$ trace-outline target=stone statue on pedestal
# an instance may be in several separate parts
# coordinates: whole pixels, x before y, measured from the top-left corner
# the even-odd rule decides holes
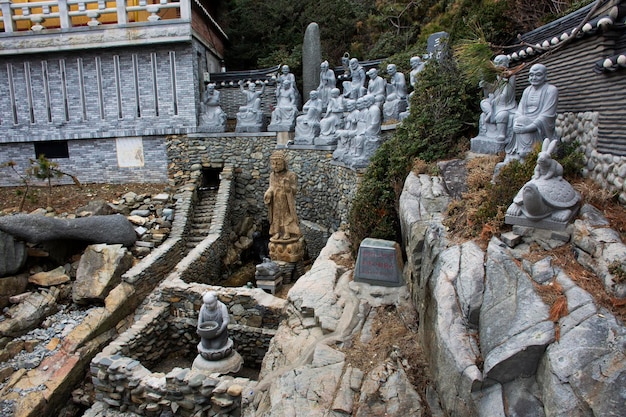
[[[509,59],[506,55],[497,55],[492,63],[501,71],[493,84],[483,80],[478,85],[484,89],[485,97],[480,104],[482,111],[479,121],[479,135],[471,140],[471,150],[478,153],[491,154],[496,154],[504,150],[505,144],[510,141],[513,133],[512,127],[516,104],[515,95],[515,75],[508,73]]]
[[[390,77],[390,79],[386,87],[386,93],[385,102],[383,106],[383,121],[400,121],[400,114],[406,110],[408,106],[407,97],[407,91],[406,80],[404,74],[400,72],[397,72],[397,68],[395,64],[389,64],[387,67],[387,72]]]
[[[349,61],[349,68],[351,81],[343,81],[343,96],[347,99],[357,99],[365,94],[365,71],[356,58],[351,58]]]
[[[555,127],[558,98],[558,89],[554,86],[547,83],[547,68],[542,64],[534,64],[529,71],[529,80],[530,86],[524,90],[515,115],[513,125],[513,136],[505,148],[507,159],[516,159],[523,160],[536,143],[540,143],[544,138],[555,139]]]
[[[272,154],[270,161],[272,171],[269,180],[269,187],[264,196],[264,202],[268,207],[270,226],[270,242],[269,247],[270,257],[273,261],[296,262],[302,260],[304,253],[304,248],[302,236],[296,211],[295,197],[297,189],[297,175],[287,169],[286,154],[282,151],[277,151]]]
[[[271,116],[271,120],[268,127],[268,131],[284,132],[293,131],[294,129],[297,112],[296,97],[295,90],[290,79],[284,79],[280,87],[276,90],[277,104]]]
[[[334,88],[331,92],[325,116],[320,120],[320,136],[314,140],[316,145],[336,145],[338,140],[337,130],[341,128],[343,124],[344,102],[344,98],[341,96],[338,88]]]
[[[200,126],[210,132],[224,132],[227,116],[225,112],[221,109],[220,102],[220,93],[215,88],[215,84],[209,83],[206,87],[202,97],[200,121]]]
[[[543,143],[541,152],[539,154],[533,177],[520,190],[507,210],[505,219],[505,223],[555,230],[561,230],[565,228],[570,220],[577,214],[580,203],[581,195],[562,177],[563,167],[558,162],[552,159],[551,155],[558,145],[559,141],[546,138]]]
[[[246,100],[246,104],[240,107],[237,116],[236,132],[260,132],[263,125],[263,114],[261,108],[261,97],[265,89],[265,85],[261,83],[261,90],[257,91],[255,82],[249,82],[247,91],[243,86],[243,81],[239,81],[240,91],[245,95]]]
[[[198,370],[210,373],[221,373],[238,372],[243,362],[242,358],[233,348],[233,341],[228,336],[228,325],[230,320],[228,310],[225,304],[219,301],[215,292],[211,291],[204,294],[202,299],[203,303],[200,309],[197,325],[197,332],[201,339],[197,347],[199,355],[195,360],[192,367]]]
[[[351,144],[356,134],[356,128],[359,114],[359,110],[357,109],[356,100],[346,100],[345,105],[347,114],[344,120],[344,125],[342,129],[337,130],[336,134],[338,138],[338,142],[337,147],[333,153],[333,159],[337,161],[343,161],[348,156],[351,149]]]
[[[387,81],[378,75],[378,70],[374,68],[370,68],[367,72],[369,79],[367,90],[367,94],[373,96],[375,102],[382,108],[382,105],[385,99]]]
[[[312,145],[314,140],[320,133],[320,121],[322,110],[322,103],[317,90],[312,90],[309,95],[310,99],[304,104],[303,108],[304,114],[297,116],[295,130],[295,144],[302,145]]]
[[[320,83],[317,89],[322,103],[322,107],[323,111],[327,111],[326,110],[332,89],[336,88],[336,79],[334,71],[331,68],[330,70],[328,61],[325,61],[320,64]]]

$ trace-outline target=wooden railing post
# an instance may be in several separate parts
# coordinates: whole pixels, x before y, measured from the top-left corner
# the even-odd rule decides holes
[[[7,33],[11,33],[15,31],[15,23],[13,20],[13,15],[11,7],[11,0],[0,0],[0,6],[2,11],[4,27],[4,31]]]

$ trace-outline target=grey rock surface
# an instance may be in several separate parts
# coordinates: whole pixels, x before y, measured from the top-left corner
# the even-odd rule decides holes
[[[52,288],[49,290],[30,294],[24,301],[10,308],[9,313],[10,319],[0,322],[0,335],[4,336],[17,337],[36,327],[48,316],[56,312],[57,308],[57,300],[59,296],[59,290]]]
[[[71,219],[66,219],[24,214],[9,215],[0,217],[0,230],[28,242],[37,243],[54,240],[79,240],[93,243],[122,244],[126,246],[132,246],[137,238],[133,226],[124,216],[116,215],[95,216]]]
[[[535,374],[538,362],[546,348],[555,339],[554,324],[548,320],[549,310],[535,291],[528,276],[517,264],[502,242],[494,238],[489,244],[486,268],[486,283],[483,304],[480,314],[480,323],[479,332],[484,363],[484,375],[501,383],[521,377],[527,377]]]
[[[19,272],[26,262],[27,256],[26,246],[25,246],[24,242],[17,240],[9,234],[0,231],[0,277],[2,277]]]

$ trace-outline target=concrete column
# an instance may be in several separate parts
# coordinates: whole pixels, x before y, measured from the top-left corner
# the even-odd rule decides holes
[[[61,28],[63,29],[72,27],[72,24],[71,19],[68,12],[68,7],[67,0],[58,0],[59,15],[60,23]]]
[[[15,31],[15,24],[13,20],[13,14],[11,8],[11,0],[0,0],[0,7],[2,11],[4,26],[6,33],[11,33]]]
[[[127,17],[126,4],[126,0],[116,0],[117,16],[117,24],[126,24],[128,21]]]

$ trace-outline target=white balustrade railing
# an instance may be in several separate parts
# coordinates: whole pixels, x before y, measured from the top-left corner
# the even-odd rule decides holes
[[[11,0],[0,0],[0,23],[2,27],[0,31],[8,33],[20,31],[40,31],[46,28],[46,23],[51,22],[49,27],[68,29],[77,26],[122,25],[133,22],[143,22],[147,24],[163,19],[171,20],[176,19],[188,21],[191,17],[191,0],[155,0],[159,2],[154,4],[145,0],[57,0],[15,3]],[[169,9],[177,9],[179,13],[165,14]],[[30,20],[29,24],[21,23]]]

